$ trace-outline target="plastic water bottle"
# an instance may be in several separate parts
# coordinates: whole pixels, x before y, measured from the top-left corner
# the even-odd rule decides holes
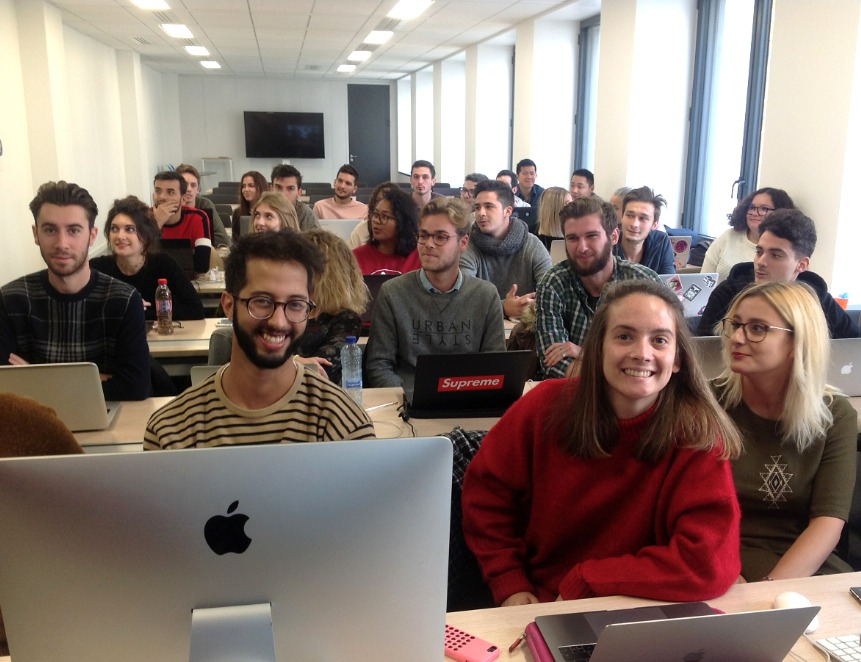
[[[362,351],[358,344],[356,336],[348,336],[346,339],[346,344],[341,348],[342,387],[350,395],[357,404],[362,405]]]
[[[167,284],[167,279],[158,279],[158,286],[155,293],[155,300],[157,324],[157,333],[161,335],[168,335],[173,333],[172,314],[172,296]]]

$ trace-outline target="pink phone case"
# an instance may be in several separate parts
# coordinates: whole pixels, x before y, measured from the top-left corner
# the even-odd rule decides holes
[[[497,646],[447,624],[445,628],[445,656],[460,662],[489,662],[498,658],[499,650]]]

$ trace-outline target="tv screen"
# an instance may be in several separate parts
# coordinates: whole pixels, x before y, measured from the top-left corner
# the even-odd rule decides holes
[[[296,158],[319,159],[325,158],[324,137],[324,113],[244,111],[246,158]]]

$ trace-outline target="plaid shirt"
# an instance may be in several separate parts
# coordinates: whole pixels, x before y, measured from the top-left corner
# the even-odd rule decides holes
[[[580,279],[570,268],[568,261],[564,260],[547,271],[538,284],[536,291],[536,334],[537,352],[543,378],[562,377],[574,358],[564,358],[549,369],[544,366],[543,356],[546,349],[553,343],[568,341],[581,345],[596,311],[589,303],[590,296],[584,288]],[[650,269],[614,256],[614,268],[608,283],[644,278],[662,282],[657,274]]]

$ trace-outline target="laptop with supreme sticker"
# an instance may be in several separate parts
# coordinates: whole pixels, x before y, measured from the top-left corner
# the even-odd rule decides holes
[[[451,354],[441,355],[425,354],[417,357],[412,398],[406,408],[407,416],[416,418],[500,417],[512,403],[522,395],[530,365],[531,351],[527,350]]]

